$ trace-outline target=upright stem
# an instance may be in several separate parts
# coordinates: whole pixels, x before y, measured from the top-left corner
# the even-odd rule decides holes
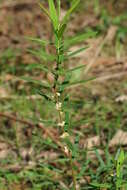
[[[55,75],[54,88],[53,86],[54,90],[55,95],[54,93],[54,95],[56,103],[57,104],[62,103],[59,101],[60,97],[61,94],[58,91],[57,93],[57,83],[59,79],[59,73],[56,71],[59,71],[60,66],[62,63],[61,59],[60,61],[61,49],[60,51],[61,43],[61,39],[58,39],[58,41],[56,49],[57,55],[57,59],[55,71]],[[69,158],[70,162],[70,166],[72,171],[72,175],[73,185],[74,190],[77,190],[76,185],[76,178],[74,169],[73,165],[74,167],[73,163],[72,156],[67,146],[68,152],[68,154],[67,154]],[[59,121],[62,125],[62,122],[64,122],[63,117],[63,113],[61,109],[57,109],[59,116]],[[65,125],[61,126],[61,130],[64,135],[64,126]],[[58,98],[58,93],[59,93],[59,97]],[[61,107],[62,109],[62,104]]]
[[[59,89],[57,89],[57,84],[59,80],[59,73],[58,73],[60,66],[62,63],[60,59],[60,42],[61,42],[59,38],[56,36],[57,39],[56,50],[57,57],[56,64],[55,72],[54,81],[53,89],[55,102],[56,103],[56,107],[59,117],[59,122],[58,124],[62,125],[64,123],[63,118],[62,106],[62,102],[60,101],[61,95],[59,91]],[[63,134],[64,130],[63,127],[61,127],[61,131]]]
[[[76,183],[76,178],[73,166],[74,166],[73,163],[72,156],[73,155],[69,154],[70,164],[72,172],[72,174],[73,186],[74,190],[77,190]]]

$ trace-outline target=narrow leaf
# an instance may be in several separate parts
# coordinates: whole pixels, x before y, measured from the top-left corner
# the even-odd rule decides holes
[[[72,2],[72,6],[71,7],[67,12],[62,21],[62,24],[66,24],[69,18],[72,13],[76,8],[80,2],[80,0],[75,0]]]
[[[69,132],[70,124],[70,116],[68,111],[67,110],[63,110],[65,111],[65,123],[64,130],[65,132]]]
[[[104,167],[105,167],[105,164],[102,158],[97,149],[95,149],[95,153],[99,161],[101,166]]]
[[[62,37],[64,32],[66,28],[66,24],[62,24],[64,25],[60,26],[60,28],[57,35],[58,35],[59,39],[60,38]]]
[[[66,72],[72,72],[83,68],[87,66],[85,64],[80,66],[67,70]]]
[[[56,55],[48,54],[45,52],[43,51],[45,50],[40,51],[42,50],[37,51],[29,49],[27,51],[35,56],[36,56],[46,61],[55,61],[56,57],[54,56]]]
[[[57,0],[57,10],[58,20],[60,17],[60,10],[61,4],[60,0]]]
[[[68,37],[70,38],[65,39],[64,44],[64,48],[66,49],[73,45],[74,45],[83,41],[91,37],[92,37],[96,36],[97,32],[91,31],[87,32],[81,34],[78,34],[73,37]]]
[[[58,18],[55,6],[54,1],[55,0],[48,0],[49,6],[49,10],[51,19],[53,23],[54,29],[57,30],[58,29],[59,21],[58,23]]]
[[[83,176],[84,176],[86,170],[88,165],[89,165],[90,161],[89,158],[83,166],[82,166],[80,171],[78,175],[77,174],[77,179],[79,179]]]
[[[124,151],[122,150],[120,150],[120,152],[118,156],[116,169],[117,171],[116,170],[117,176],[118,177],[120,177],[121,171],[121,169],[123,165],[125,157],[124,156]]]
[[[50,18],[50,15],[47,9],[40,3],[38,3],[39,6],[42,11]]]
[[[95,79],[95,77],[91,77],[93,78],[90,78],[86,80],[82,80],[68,83],[67,84],[65,83],[60,86],[60,88],[64,89],[71,86],[78,85],[89,82],[90,81]]]
[[[48,101],[52,101],[52,99],[46,94],[41,90],[42,91],[37,90],[36,91],[39,95],[43,97]]]
[[[88,48],[89,47],[84,47],[80,48],[77,50],[73,52],[67,54],[69,55],[66,56],[70,57],[74,56],[80,53]]]
[[[41,70],[47,73],[52,72],[48,69],[49,68],[41,64],[35,63],[31,64],[30,63],[27,67],[26,65],[26,70],[40,69]]]
[[[29,37],[26,36],[25,39],[35,42],[42,45],[48,45],[50,43],[48,41],[37,38]]]
[[[111,184],[105,183],[104,184],[96,183],[92,182],[94,183],[90,183],[92,186],[100,188],[111,188]]]
[[[37,80],[34,79],[30,77],[26,77],[24,76],[19,78],[27,82],[31,82],[35,84],[37,84],[46,88],[48,88],[52,87],[48,84],[44,82]]]

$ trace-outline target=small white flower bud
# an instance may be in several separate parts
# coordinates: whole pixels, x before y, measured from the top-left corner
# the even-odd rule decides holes
[[[67,154],[69,154],[69,150],[67,146],[64,147],[64,152]]]
[[[58,92],[55,94],[59,97],[60,97],[60,93]]]
[[[64,127],[65,123],[65,121],[61,122],[63,123],[58,123],[59,128],[60,127]]]
[[[57,110],[61,110],[62,104],[63,103],[59,102],[57,103],[56,104],[56,108]]]
[[[64,133],[59,137],[63,139],[69,137],[69,133],[66,132]]]

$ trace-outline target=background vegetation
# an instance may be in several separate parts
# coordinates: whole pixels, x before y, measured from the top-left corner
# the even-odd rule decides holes
[[[127,25],[126,0],[116,1],[106,1],[96,0],[92,1],[82,0],[80,5],[72,16],[66,32],[65,36],[71,36],[86,31],[93,31],[98,33],[95,38],[88,39],[69,50],[73,51],[82,46],[88,47],[85,51],[75,56],[66,64],[66,68],[71,69],[72,67],[84,64],[86,69],[73,71],[73,80],[84,79],[95,77],[95,80],[90,82],[85,85],[69,89],[73,103],[71,107],[71,115],[73,119],[72,126],[73,131],[72,142],[76,137],[80,136],[78,148],[79,152],[78,159],[78,164],[74,166],[80,169],[77,175],[77,189],[85,190],[90,189],[117,189],[117,185],[120,184],[119,189],[127,190],[127,186],[126,182],[127,178],[127,156],[126,152],[127,140],[127,88],[126,79],[127,59],[126,55],[127,29]],[[47,80],[52,83],[52,75],[43,73],[40,68],[36,69],[31,69],[34,63],[42,63],[41,58],[33,56],[26,50],[30,48],[37,50],[40,46],[27,40],[26,36],[48,39],[52,39],[52,29],[49,21],[40,9],[36,2],[32,0],[23,1],[5,1],[1,0],[0,3],[0,99],[0,190],[21,189],[48,190],[63,190],[72,188],[72,180],[71,171],[68,166],[68,161],[62,152],[59,147],[59,133],[57,127],[51,124],[56,122],[56,113],[52,107],[40,95],[36,95],[35,89],[38,85],[34,86],[21,80],[22,76],[30,77],[31,76],[38,80]],[[64,15],[66,10],[70,7],[71,1],[67,0],[62,2],[62,15]],[[53,47],[48,47],[47,52],[54,52]],[[47,6],[47,1],[41,1]]]

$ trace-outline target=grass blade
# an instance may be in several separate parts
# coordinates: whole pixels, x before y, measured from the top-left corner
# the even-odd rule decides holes
[[[89,184],[93,185],[92,186],[99,188],[111,188],[111,185],[107,183],[102,184],[98,183],[93,183],[95,182]]]
[[[98,159],[98,161],[99,161],[101,166],[104,167],[105,167],[105,164],[102,158],[97,149],[95,149],[95,153]]]
[[[89,163],[90,163],[90,162],[89,158],[84,165],[82,167],[78,175],[77,174],[77,179],[80,179],[83,175],[84,177],[84,175]]]

